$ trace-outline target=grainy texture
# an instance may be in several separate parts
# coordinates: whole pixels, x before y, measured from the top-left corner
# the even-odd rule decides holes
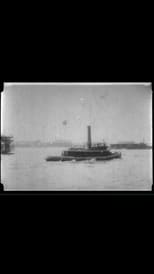
[[[2,181],[6,190],[85,190],[151,190],[152,184],[152,150],[121,150],[122,154],[122,159],[116,159],[111,161],[101,162],[46,162],[45,159],[46,155],[50,154],[59,155],[63,149],[53,148],[16,148],[16,153],[10,156],[2,155]]]

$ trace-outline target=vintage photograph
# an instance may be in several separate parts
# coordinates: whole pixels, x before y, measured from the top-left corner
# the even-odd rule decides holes
[[[1,95],[1,187],[5,191],[152,191],[152,176],[152,90],[151,83],[4,83],[4,89]]]

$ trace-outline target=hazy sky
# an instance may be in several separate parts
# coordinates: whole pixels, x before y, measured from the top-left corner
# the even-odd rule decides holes
[[[83,142],[87,140],[87,125],[92,125],[92,140],[95,142],[104,139],[109,143],[120,141],[144,141],[152,144],[152,93],[151,86],[137,85],[60,85],[37,85],[12,85],[6,86],[3,93],[1,102],[2,106],[2,134],[6,134],[13,135],[15,141],[22,140],[35,140],[48,141],[52,142],[56,139],[66,139],[75,142]]]

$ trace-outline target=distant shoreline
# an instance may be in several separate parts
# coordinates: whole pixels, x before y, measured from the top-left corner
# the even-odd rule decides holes
[[[53,147],[58,148],[69,148],[73,146],[75,147],[76,145],[69,146],[65,145],[14,145],[14,148],[18,147],[29,148],[48,148],[52,147],[53,149]],[[145,150],[154,148],[152,146],[142,147],[112,147],[112,145],[108,147],[112,150],[113,149],[119,150],[123,149],[132,150]]]
[[[61,145],[14,145],[14,147],[18,147],[29,148],[33,148],[31,147],[36,148],[42,148],[45,147],[43,148],[56,147],[64,147],[68,148],[71,146]]]
[[[112,149],[119,150],[123,150],[121,149],[126,150],[147,150],[152,149],[152,147],[138,148],[128,148],[122,147],[124,148],[110,148]]]
[[[112,145],[111,144],[110,149],[126,149],[130,150],[132,149],[135,150],[133,149],[139,150],[148,149],[152,149],[152,146],[146,145],[142,146],[141,144],[141,146],[138,144],[135,144],[131,145]]]
[[[26,148],[33,147],[33,148],[46,147],[65,148],[78,147],[82,147],[82,148],[86,147],[86,143],[73,143],[70,141],[63,140],[59,141],[49,142],[42,142],[38,140],[39,141],[17,141],[13,143],[13,146],[16,147],[22,147]],[[143,142],[138,142],[138,143],[131,141],[132,142],[127,142],[111,143],[108,145],[109,149],[147,149],[152,149],[152,144],[147,144]],[[95,141],[93,144],[97,144]]]

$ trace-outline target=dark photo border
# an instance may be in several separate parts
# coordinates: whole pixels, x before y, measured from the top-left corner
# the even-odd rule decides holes
[[[3,73],[3,77],[1,80],[1,88],[4,82],[148,82],[152,82],[151,66],[149,64],[149,59],[140,58],[141,56],[130,58],[129,54],[126,58],[119,58],[119,55],[113,57],[111,53],[106,57],[105,52],[102,57],[96,55],[92,56],[87,53],[86,56],[75,54],[71,57],[67,55],[54,56],[53,51],[52,54],[40,56],[34,53],[29,56],[23,54],[21,59],[13,55],[7,54],[9,55],[5,61]],[[5,201],[9,205],[9,209],[16,211],[21,206],[28,208],[31,212],[31,207],[37,208],[41,212],[45,210],[50,214],[50,210],[52,207],[52,214],[63,211],[65,207],[65,213],[70,211],[77,212],[79,210],[90,216],[90,212],[100,217],[104,214],[111,213],[117,213],[121,211],[123,207],[131,210],[132,214],[137,205],[137,214],[145,212],[145,204],[148,204],[148,208],[152,210],[152,204],[154,196],[153,191],[72,191],[27,191],[29,192],[23,191],[5,191],[0,193],[0,200]]]

